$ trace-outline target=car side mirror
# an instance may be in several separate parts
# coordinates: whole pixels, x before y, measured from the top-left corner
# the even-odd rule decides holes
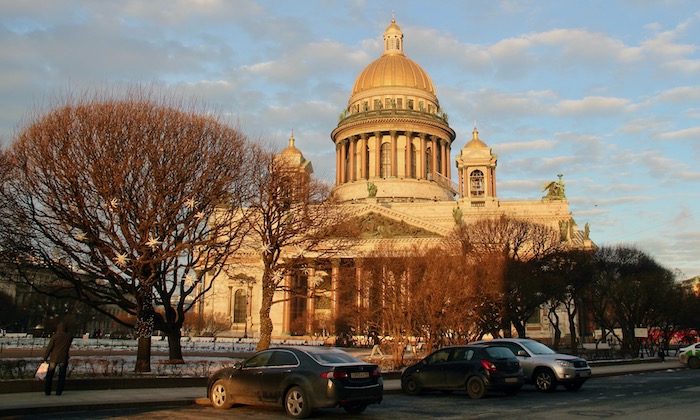
[[[518,350],[517,354],[518,356],[527,357],[528,355],[526,351],[524,350]]]
[[[235,362],[234,365],[234,369],[239,370],[242,368],[242,363],[240,362]]]

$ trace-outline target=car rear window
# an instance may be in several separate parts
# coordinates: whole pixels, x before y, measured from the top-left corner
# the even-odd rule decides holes
[[[310,352],[309,355],[320,364],[328,365],[329,364],[337,364],[360,363],[365,363],[347,353],[333,352]]]
[[[490,357],[495,358],[505,358],[514,357],[514,356],[513,352],[509,349],[505,347],[487,347],[486,351]]]

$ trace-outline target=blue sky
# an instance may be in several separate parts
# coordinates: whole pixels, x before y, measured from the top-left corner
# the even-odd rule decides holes
[[[700,274],[700,187],[700,32],[700,3],[694,0],[580,1],[362,1],[257,1],[235,0],[63,1],[0,0],[0,142],[7,146],[30,113],[51,105],[61,95],[107,86],[152,85],[201,102],[227,118],[250,137],[284,147],[293,129],[297,144],[320,176],[333,181],[335,156],[330,134],[347,102],[356,76],[382,53],[382,35],[394,12],[404,35],[405,53],[430,75],[457,138],[452,148],[452,159],[469,140],[475,120],[482,138],[499,156],[497,172],[498,195],[501,200],[539,200],[543,184],[563,174],[571,210],[580,227],[589,222],[593,241],[600,245],[632,244],[652,254],[658,262],[687,278]]]

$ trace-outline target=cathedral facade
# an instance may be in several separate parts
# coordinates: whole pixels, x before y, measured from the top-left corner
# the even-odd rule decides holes
[[[352,220],[361,221],[366,232],[350,251],[313,261],[298,272],[283,274],[288,291],[280,290],[271,312],[275,336],[302,334],[321,328],[329,334],[336,333],[338,317],[343,305],[357,305],[361,311],[362,300],[350,298],[376,250],[383,246],[405,249],[434,245],[453,231],[456,223],[470,223],[481,219],[505,216],[549,226],[561,232],[562,239],[577,247],[592,247],[587,231],[579,231],[569,210],[561,177],[546,186],[546,195],[537,201],[501,201],[497,195],[497,156],[480,137],[476,127],[453,159],[452,148],[459,146],[455,131],[449,126],[447,113],[440,106],[432,80],[422,68],[405,55],[403,32],[393,19],[384,33],[384,53],[368,66],[357,77],[347,104],[330,136],[336,151],[336,176],[332,194]],[[212,292],[196,309],[203,314],[222,314],[232,323],[227,335],[254,337],[259,333],[258,314],[260,309],[262,265],[258,254],[253,250],[232,256],[231,269],[216,279]],[[281,155],[302,172],[312,172],[311,165],[296,146],[294,136]],[[531,336],[546,334],[546,318],[534,323]],[[293,249],[282,258],[300,258]],[[288,290],[302,290],[301,295]]]

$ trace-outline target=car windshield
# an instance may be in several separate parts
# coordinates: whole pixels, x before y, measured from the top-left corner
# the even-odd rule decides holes
[[[333,364],[364,363],[356,358],[347,353],[339,352],[309,352],[310,356],[319,363],[325,365]]]
[[[520,343],[525,347],[532,353],[536,355],[543,355],[556,354],[556,352],[550,348],[543,344],[536,341],[527,341]]]

